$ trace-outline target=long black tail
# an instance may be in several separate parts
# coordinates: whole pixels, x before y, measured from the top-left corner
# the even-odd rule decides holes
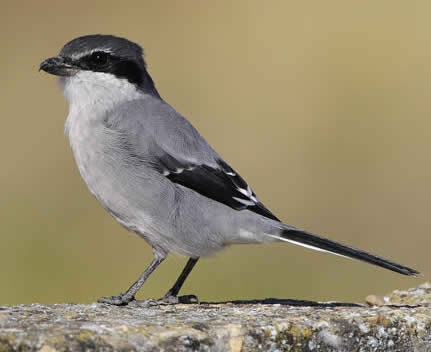
[[[330,240],[292,227],[286,226],[281,232],[280,236],[272,236],[284,241],[290,242],[316,250],[329,252],[338,255],[355,259],[379,266],[398,273],[409,276],[417,276],[420,274],[418,271],[382,258],[364,251],[347,246]]]

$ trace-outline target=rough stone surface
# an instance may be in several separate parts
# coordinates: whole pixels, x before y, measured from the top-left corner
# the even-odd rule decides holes
[[[404,291],[395,291],[382,299],[383,305],[369,307],[364,305],[337,303],[325,303],[271,299],[259,301],[240,301],[220,303],[205,303],[198,305],[159,305],[146,302],[137,302],[125,307],[113,307],[102,304],[83,305],[77,304],[42,305],[38,304],[0,307],[0,351],[154,351],[365,351],[431,351],[431,284],[423,284],[417,288]]]

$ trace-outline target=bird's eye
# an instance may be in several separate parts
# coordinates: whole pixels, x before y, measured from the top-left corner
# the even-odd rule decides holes
[[[98,52],[93,52],[91,55],[91,60],[92,64],[99,66],[103,66],[103,65],[107,64],[109,55],[108,53],[101,51],[96,51]]]

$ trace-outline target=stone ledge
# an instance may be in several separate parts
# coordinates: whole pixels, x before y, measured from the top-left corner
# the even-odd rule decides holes
[[[78,304],[0,306],[0,351],[125,351],[328,351],[431,351],[431,285],[425,284],[407,291],[396,291],[380,300],[384,305],[370,307],[363,305],[339,303],[326,303],[272,299],[260,301],[240,301],[220,303],[204,303],[200,305],[158,305],[136,302],[126,307],[112,307],[101,304],[82,305]]]

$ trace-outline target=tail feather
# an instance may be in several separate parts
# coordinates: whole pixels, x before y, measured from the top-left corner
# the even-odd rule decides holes
[[[290,242],[309,248],[320,251],[323,251],[342,256],[355,259],[379,266],[398,273],[409,276],[418,276],[420,273],[414,269],[395,263],[391,261],[366,252],[361,250],[350,247],[330,240],[296,228],[286,226],[278,236],[271,235],[280,240]]]

